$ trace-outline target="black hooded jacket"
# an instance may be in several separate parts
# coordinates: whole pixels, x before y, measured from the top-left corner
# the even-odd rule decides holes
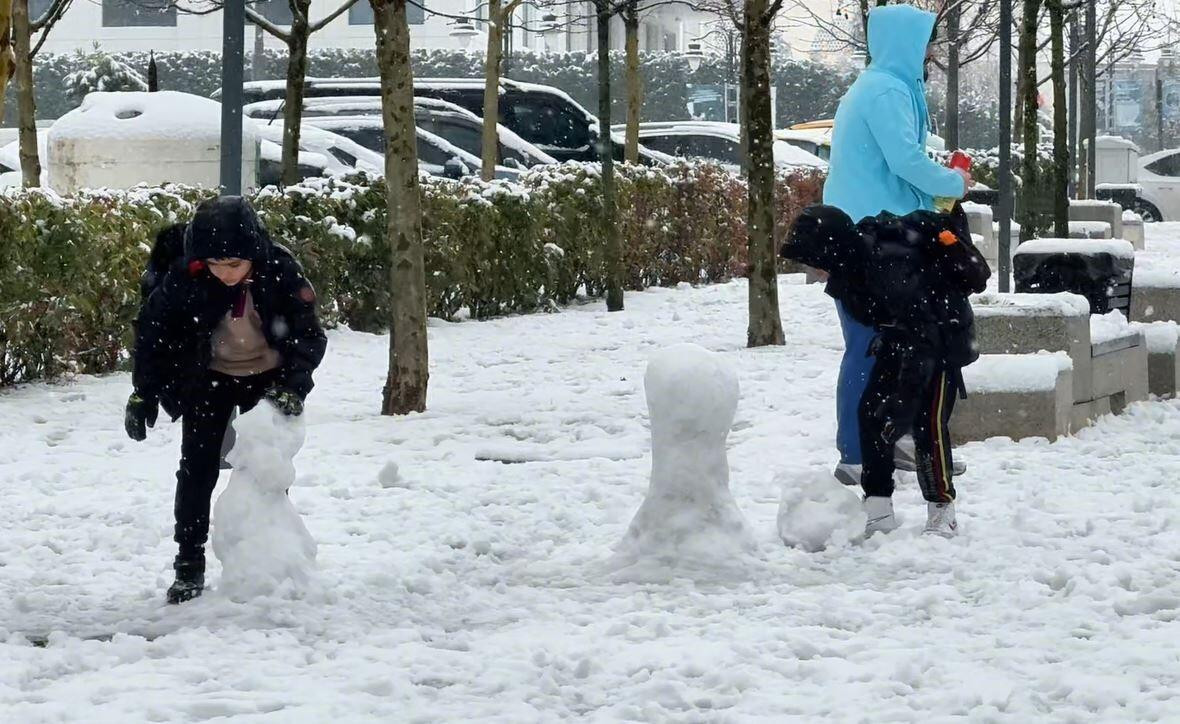
[[[297,262],[286,249],[274,243],[249,204],[241,197],[222,197],[201,203],[184,233],[184,254],[174,262],[142,307],[137,322],[133,378],[136,393],[146,400],[157,400],[174,419],[184,414],[190,407],[212,360],[212,335],[231,308],[241,290],[225,286],[207,270],[205,259],[238,258],[251,260],[250,292],[268,344],[282,355],[278,383],[304,398],[313,387],[312,374],[326,351],[326,338],[315,315],[315,294]]]
[[[835,207],[818,205],[807,208],[797,220],[781,255],[830,273],[826,292],[844,303],[852,317],[894,339],[900,338],[924,350],[924,355],[955,368],[969,365],[979,357],[974,340],[974,318],[967,296],[984,290],[991,271],[982,255],[972,243],[966,216],[958,203],[949,215],[920,210],[901,217],[885,212],[854,224],[845,213]],[[944,231],[954,235],[955,244],[945,245],[939,241]]]

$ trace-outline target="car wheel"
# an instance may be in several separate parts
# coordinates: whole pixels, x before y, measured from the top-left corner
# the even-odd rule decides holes
[[[1140,215],[1145,223],[1163,222],[1162,215],[1154,204],[1140,198],[1136,198],[1132,208],[1134,212]]]

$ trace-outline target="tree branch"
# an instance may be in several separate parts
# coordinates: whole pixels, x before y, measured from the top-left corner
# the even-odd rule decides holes
[[[284,31],[278,26],[272,23],[252,8],[246,6],[245,11],[246,17],[254,24],[273,36],[285,42],[289,42],[291,36],[288,32]]]
[[[29,57],[30,62],[37,54],[43,46],[47,39],[49,33],[71,5],[74,0],[54,0],[54,2],[48,10],[46,14],[38,23],[39,27],[35,30],[31,29],[31,32],[35,32],[40,31],[40,36],[34,47],[30,50]]]
[[[309,27],[309,34],[313,34],[322,29],[338,17],[349,10],[353,6],[360,0],[346,0],[331,13],[319,21]]]

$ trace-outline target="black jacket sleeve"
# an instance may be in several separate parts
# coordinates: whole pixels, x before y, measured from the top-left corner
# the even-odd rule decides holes
[[[317,318],[315,307],[316,296],[314,289],[292,257],[280,258],[279,296],[273,331],[283,357],[280,382],[304,399],[314,386],[312,375],[322,360],[326,350],[326,336]]]
[[[944,279],[958,291],[968,294],[984,292],[992,271],[982,254],[972,242],[966,216],[958,202],[951,213],[952,229],[958,238],[958,243],[948,246],[943,246],[939,256],[940,272]]]
[[[146,400],[155,401],[159,399],[164,387],[171,378],[174,356],[181,325],[178,312],[183,293],[181,288],[183,281],[176,271],[169,271],[161,284],[156,287],[141,306],[135,327],[136,333],[133,355],[133,384],[136,394]]]

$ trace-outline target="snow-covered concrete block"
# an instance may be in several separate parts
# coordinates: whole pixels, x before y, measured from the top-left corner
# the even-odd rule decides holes
[[[1109,223],[1112,238],[1123,238],[1122,219],[1123,208],[1114,202],[1099,200],[1071,200],[1069,208],[1069,220],[1083,222],[1089,221],[1100,222]]]
[[[615,564],[621,569],[645,562],[661,568],[713,569],[744,561],[757,546],[730,490],[726,441],[734,420],[740,395],[736,371],[721,356],[687,342],[661,350],[651,358],[643,380],[650,419],[652,466],[648,492],[621,542],[616,546]]]
[[[967,217],[971,234],[979,234],[983,239],[983,243],[980,247],[982,251],[984,247],[990,248],[994,245],[996,234],[993,225],[993,212],[990,206],[971,202],[963,202],[962,207]]]
[[[1141,251],[1145,249],[1145,236],[1144,223],[1142,217],[1132,211],[1128,210],[1123,212],[1122,221],[1122,238],[1132,243],[1135,249]]]
[[[1144,268],[1140,267],[1136,269],[1132,287],[1130,317],[1132,321],[1143,322],[1170,321],[1180,322],[1180,274],[1173,270]]]
[[[1091,391],[1093,398],[1110,397],[1112,413],[1119,414],[1128,404],[1146,399],[1148,392],[1148,355],[1147,346],[1142,333],[1135,331],[1093,344],[1092,365],[1092,386]]]
[[[956,404],[951,423],[952,438],[956,445],[996,437],[1007,437],[1015,440],[1032,437],[1041,437],[1050,440],[1069,434],[1074,393],[1072,388],[1073,374],[1071,359],[1065,352],[1035,354],[983,354],[978,361],[962,370],[968,397]]]
[[[95,92],[86,96],[80,107],[62,116],[48,131],[46,167],[49,186],[59,193],[70,193],[87,188],[131,188],[139,184],[181,183],[216,188],[220,182],[220,143],[221,105],[214,100],[180,92],[162,91],[157,93],[137,92]],[[244,190],[256,186],[256,174],[258,141],[252,120],[243,122],[242,185]]]
[[[1131,327],[1142,332],[1146,341],[1148,354],[1148,392],[1162,398],[1174,398],[1180,386],[1180,326],[1170,321],[1149,323],[1133,323]]]
[[[971,297],[976,323],[976,339],[981,354],[1033,354],[1043,351],[1067,353],[1072,363],[1071,389],[1076,401],[1090,401],[1091,344],[1089,303],[1083,296],[1069,293],[1049,294],[1010,294],[987,293]]]
[[[1075,221],[1071,220],[1069,223],[1069,238],[1074,239],[1108,239],[1112,238],[1112,229],[1110,223],[1103,221]]]

